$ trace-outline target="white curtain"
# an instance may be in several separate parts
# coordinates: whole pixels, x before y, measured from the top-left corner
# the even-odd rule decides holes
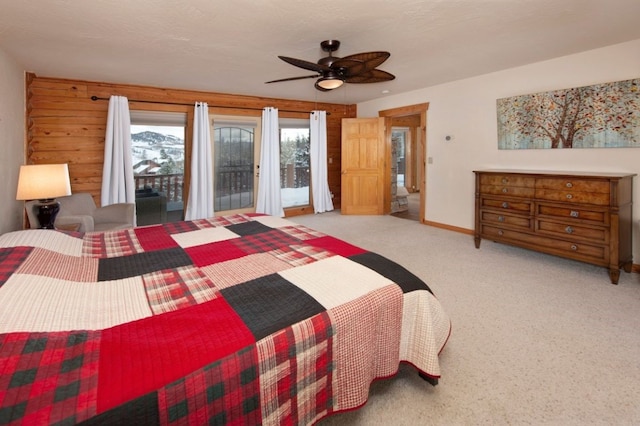
[[[111,96],[109,102],[106,133],[101,198],[101,205],[105,206],[118,203],[135,203],[135,185],[132,162],[130,113],[127,98],[123,96]]]
[[[322,213],[334,209],[328,184],[327,157],[327,144],[326,115],[326,111],[312,111],[310,119],[310,151],[311,173],[311,180],[314,209],[315,213]]]
[[[271,107],[263,108],[262,118],[261,151],[259,173],[259,184],[257,198],[256,212],[279,217],[284,217],[284,211],[282,206],[280,180],[280,161],[279,136],[278,109]]]
[[[214,214],[214,197],[212,160],[211,143],[208,108],[208,104],[199,102],[195,104],[191,164],[191,177],[188,201],[185,213],[185,220],[192,220],[212,217]]]

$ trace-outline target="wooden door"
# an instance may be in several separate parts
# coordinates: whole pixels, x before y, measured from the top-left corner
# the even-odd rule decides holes
[[[347,215],[380,215],[384,214],[390,190],[386,185],[386,180],[388,159],[385,135],[385,118],[355,118],[342,120],[342,146],[341,213]]]

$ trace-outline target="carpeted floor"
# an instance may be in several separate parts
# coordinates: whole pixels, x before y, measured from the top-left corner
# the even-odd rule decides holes
[[[425,280],[442,303],[452,321],[452,335],[441,355],[442,378],[435,388],[420,379],[411,366],[401,366],[397,376],[372,383],[369,402],[359,410],[333,415],[321,421],[319,425],[521,425],[640,424],[640,275],[622,272],[619,285],[612,285],[604,268],[486,241],[476,250],[471,236],[389,216],[341,216],[338,211],[318,215],[298,216],[292,220],[343,239],[397,261]]]

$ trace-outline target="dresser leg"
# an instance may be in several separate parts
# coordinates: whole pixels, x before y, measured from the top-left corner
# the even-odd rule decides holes
[[[623,264],[623,270],[627,273],[631,273],[632,271],[633,262],[631,261]]]
[[[610,268],[609,271],[610,279],[612,284],[618,284],[618,282],[620,275],[620,269],[618,268]]]
[[[477,249],[480,248],[481,238],[479,237],[474,237],[474,240],[475,246]]]

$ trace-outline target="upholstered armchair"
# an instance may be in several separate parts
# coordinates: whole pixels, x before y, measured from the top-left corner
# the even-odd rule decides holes
[[[78,193],[68,196],[55,198],[60,204],[60,210],[56,218],[55,223],[56,228],[66,229],[70,226],[75,225],[79,225],[78,231],[85,232],[103,231],[129,228],[134,226],[135,210],[135,204],[131,203],[120,203],[97,208],[95,203],[91,194],[87,193]],[[37,227],[38,221],[32,209],[33,200],[26,203],[26,209],[31,227]]]

